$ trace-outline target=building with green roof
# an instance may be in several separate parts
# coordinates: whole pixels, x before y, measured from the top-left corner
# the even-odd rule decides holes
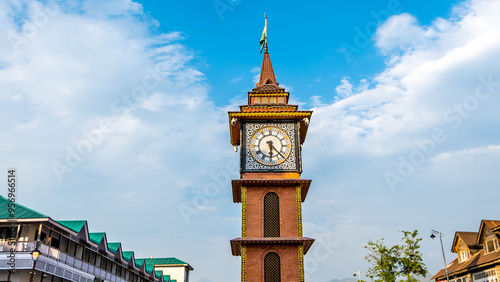
[[[0,196],[0,281],[24,282],[29,281],[33,269],[33,281],[46,281],[57,282],[76,281],[81,282],[110,281],[123,282],[127,281],[136,282],[189,282],[189,272],[194,270],[189,264],[176,258],[136,258],[133,251],[123,250],[123,245],[119,242],[109,242],[105,232],[89,232],[87,220],[54,220],[48,216],[16,203],[13,210],[12,203],[4,197]],[[35,263],[32,258],[33,250],[38,250],[40,254]]]

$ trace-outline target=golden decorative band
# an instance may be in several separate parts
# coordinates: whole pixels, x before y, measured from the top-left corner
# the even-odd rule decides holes
[[[246,246],[241,246],[241,280],[242,282],[246,282]]]
[[[242,117],[279,117],[283,116],[302,117],[311,117],[312,113],[313,112],[302,112],[296,111],[298,112],[255,112],[257,113],[251,112],[241,112],[229,113],[230,121],[234,116],[235,118]]]
[[[289,92],[285,92],[271,93],[254,93],[250,92],[249,95],[251,97],[278,97],[289,96]]]
[[[303,236],[302,223],[301,204],[301,198],[302,200],[301,191],[301,186],[297,186],[296,189],[296,196],[297,210],[298,236],[301,237]]]
[[[300,276],[299,280],[300,282],[304,282],[305,281],[304,274],[304,260],[303,245],[299,245],[299,262]]]
[[[247,190],[246,186],[242,186],[241,189],[241,193],[242,211],[242,237],[246,237],[246,233],[247,215]]]

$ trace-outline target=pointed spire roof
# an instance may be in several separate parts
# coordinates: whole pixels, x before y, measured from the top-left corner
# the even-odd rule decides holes
[[[255,85],[258,86],[254,89],[258,90],[263,89],[267,90],[278,89],[283,89],[277,86],[280,85],[277,83],[272,65],[268,50],[267,41],[265,44],[265,49],[259,82]]]

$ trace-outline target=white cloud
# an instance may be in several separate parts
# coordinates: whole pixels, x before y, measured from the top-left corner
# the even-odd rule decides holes
[[[352,96],[352,86],[350,82],[349,82],[347,77],[341,79],[341,84],[336,87],[336,89],[337,95],[343,98],[348,98],[346,97]]]
[[[235,159],[227,134],[228,123],[226,111],[246,102],[246,97],[237,97],[225,109],[217,108],[209,98],[204,74],[194,66],[197,58],[182,42],[182,32],[175,31],[159,35],[149,32],[157,23],[142,12],[142,6],[131,1],[91,2],[67,1],[59,7],[23,5],[34,1],[0,3],[0,30],[6,31],[0,41],[0,142],[1,168],[16,166],[23,173],[20,202],[60,220],[64,217],[89,219],[90,231],[105,230],[111,234],[110,239],[123,241],[125,248],[157,256],[170,256],[172,252],[189,255],[207,270],[214,267],[203,262],[204,254],[214,254],[214,248],[198,237],[209,229],[213,230],[211,242],[226,241],[227,234],[239,234],[239,205],[230,205],[230,179],[239,177],[229,161]],[[481,212],[494,214],[496,193],[499,137],[500,71],[497,63],[500,59],[500,1],[474,0],[457,7],[451,19],[437,19],[428,26],[422,26],[414,16],[406,14],[393,16],[377,30],[376,47],[387,57],[387,69],[371,78],[361,79],[342,78],[335,90],[338,98],[331,104],[332,96],[312,96],[314,113],[303,150],[304,177],[314,180],[303,208],[305,235],[333,241],[337,253],[318,263],[321,269],[331,269],[340,259],[357,263],[363,259],[362,243],[386,236],[390,230],[407,229],[422,228],[421,235],[432,225],[440,226],[442,232],[452,234],[451,210],[472,187],[489,195]],[[419,148],[415,141],[431,139],[434,129],[442,129],[447,137],[392,193],[383,177],[386,170],[397,171],[400,160]],[[66,163],[69,150],[76,150],[83,142],[92,142],[91,151],[58,182],[51,162]],[[179,210],[181,204],[191,205],[196,212],[187,226]],[[217,260],[238,269],[238,260],[225,261],[228,253],[217,249]],[[45,13],[48,20],[30,29],[34,13]],[[459,220],[482,218],[478,211],[467,211]],[[191,248],[178,244],[164,245],[170,240],[191,242]],[[100,123],[106,119],[113,129],[103,133]],[[254,82],[258,82],[260,67],[251,70]],[[490,93],[489,97],[480,100],[476,93]],[[147,220],[137,209],[148,208]],[[424,242],[423,249],[429,253],[434,247]],[[132,231],[128,230],[130,221],[136,222]],[[136,230],[148,230],[145,238]],[[439,212],[432,211],[429,206],[440,207]],[[150,222],[161,222],[165,230]],[[386,238],[397,244],[400,238]],[[173,225],[180,232],[170,232]],[[118,224],[109,226],[110,219]]]
[[[376,76],[369,82],[365,80],[357,90],[346,77],[336,89],[339,97],[343,99],[332,104],[314,108],[314,120],[310,131],[320,135],[314,139],[321,143],[328,139],[336,145],[323,149],[341,152],[355,150],[370,154],[390,154],[414,147],[414,139],[423,138],[436,127],[449,127],[453,122],[447,122],[446,114],[456,104],[463,104],[467,97],[474,96],[477,87],[481,85],[480,77],[492,76],[493,81],[500,81],[500,71],[490,62],[500,59],[500,30],[491,28],[500,23],[492,9],[500,10],[498,2],[490,1],[473,1],[468,14],[458,21],[448,21],[444,24],[442,18],[430,27],[419,27],[415,19],[409,15],[394,16],[381,26],[377,43],[383,51],[388,53],[388,59],[391,63],[385,71]],[[498,123],[498,118],[490,104],[497,100],[498,95],[493,95],[486,101],[480,101],[480,111],[475,111],[468,122],[474,122],[483,115],[494,117],[490,122]],[[436,25],[446,25],[446,32],[436,33],[431,36],[424,35],[434,30]],[[482,29],[485,22],[491,23],[488,29]],[[489,9],[484,8],[484,2],[489,2]],[[410,38],[400,34],[413,34]],[[470,35],[464,39],[463,33]],[[398,31],[391,33],[396,26]],[[413,37],[418,40],[408,40]],[[416,36],[419,31],[422,35]]]
[[[260,75],[261,69],[260,67],[253,67],[255,68],[251,69],[251,73],[253,73],[253,75],[252,82],[254,83],[258,83],[260,79]]]
[[[195,55],[181,42],[183,33],[175,31],[159,35],[151,32],[157,23],[142,12],[142,5],[132,1],[65,1],[55,6],[39,4],[35,1],[2,2],[0,12],[0,51],[0,102],[2,106],[0,118],[0,168],[17,167],[23,184],[18,195],[21,203],[58,219],[79,218],[89,220],[90,231],[105,230],[109,239],[121,241],[127,250],[134,250],[139,255],[171,256],[175,253],[189,255],[174,244],[159,244],[155,238],[173,228],[188,227],[179,209],[181,203],[193,204],[193,196],[184,194],[186,187],[202,190],[211,181],[210,176],[226,170],[227,156],[233,156],[226,135],[226,113],[207,98],[208,89],[204,75],[194,65]],[[217,198],[226,193],[224,186],[206,203],[200,204],[199,214],[192,216],[193,223],[208,215],[220,217],[221,211],[215,210]],[[189,230],[174,234],[171,242],[184,240]],[[148,230],[142,243],[138,242],[136,230]],[[54,170],[54,162],[68,167],[65,171]],[[133,232],[128,232],[127,227],[131,221],[136,222]],[[136,211],[148,208],[147,215]]]
[[[397,230],[418,230],[423,238],[431,228],[440,228],[442,232],[452,234],[466,222],[478,223],[479,219],[499,216],[491,197],[498,197],[499,175],[495,170],[499,161],[500,115],[498,108],[500,101],[500,70],[497,63],[500,57],[500,1],[486,0],[472,0],[460,5],[449,19],[437,19],[428,26],[422,26],[414,16],[406,14],[393,16],[380,26],[376,34],[376,47],[386,56],[387,66],[385,70],[364,82],[358,89],[351,79],[343,78],[336,89],[338,100],[328,104],[316,103],[307,139],[303,147],[304,174],[316,181],[304,205],[304,221],[324,222],[332,218],[351,218],[353,226],[371,227],[369,234],[357,234],[351,238],[336,238],[341,247],[356,245],[359,250],[344,250],[354,256],[343,258],[357,265],[366,253],[360,247],[370,239],[386,238],[389,244],[399,244]],[[465,204],[472,188],[476,195],[487,195],[482,211],[456,210],[455,204]],[[392,191],[384,176],[387,171],[403,176]],[[337,231],[335,224],[324,224],[320,230],[317,225],[307,226],[323,235]],[[423,252],[432,252],[436,246],[423,241]],[[442,132],[445,140],[438,143],[433,135],[436,130]],[[341,201],[330,205],[319,205],[323,199],[337,199]],[[322,266],[335,265],[333,255]],[[330,97],[315,97],[316,101],[331,101]],[[433,263],[440,263],[437,258],[428,258]],[[406,168],[406,175],[399,172],[402,166]],[[429,147],[423,149],[423,142]],[[416,156],[422,156],[421,162]],[[332,279],[326,276],[322,280]]]
[[[397,51],[407,51],[413,47],[421,44],[427,38],[426,31],[418,25],[417,20],[414,16],[407,14],[399,14],[391,17],[381,26],[377,30],[375,35],[376,41],[376,46],[385,54]]]

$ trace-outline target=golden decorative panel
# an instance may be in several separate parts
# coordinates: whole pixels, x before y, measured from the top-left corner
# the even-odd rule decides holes
[[[296,194],[297,212],[297,220],[298,232],[298,236],[301,237],[303,236],[302,223],[301,203],[301,188],[302,187],[298,186],[296,188]]]
[[[300,278],[300,282],[304,282],[305,278],[304,277],[304,260],[303,245],[299,245],[299,264]]]
[[[241,246],[241,280],[242,282],[246,282],[246,246]]]
[[[247,217],[247,188],[244,186],[242,186],[241,189],[241,193],[242,211],[242,237],[246,237],[246,233]]]

